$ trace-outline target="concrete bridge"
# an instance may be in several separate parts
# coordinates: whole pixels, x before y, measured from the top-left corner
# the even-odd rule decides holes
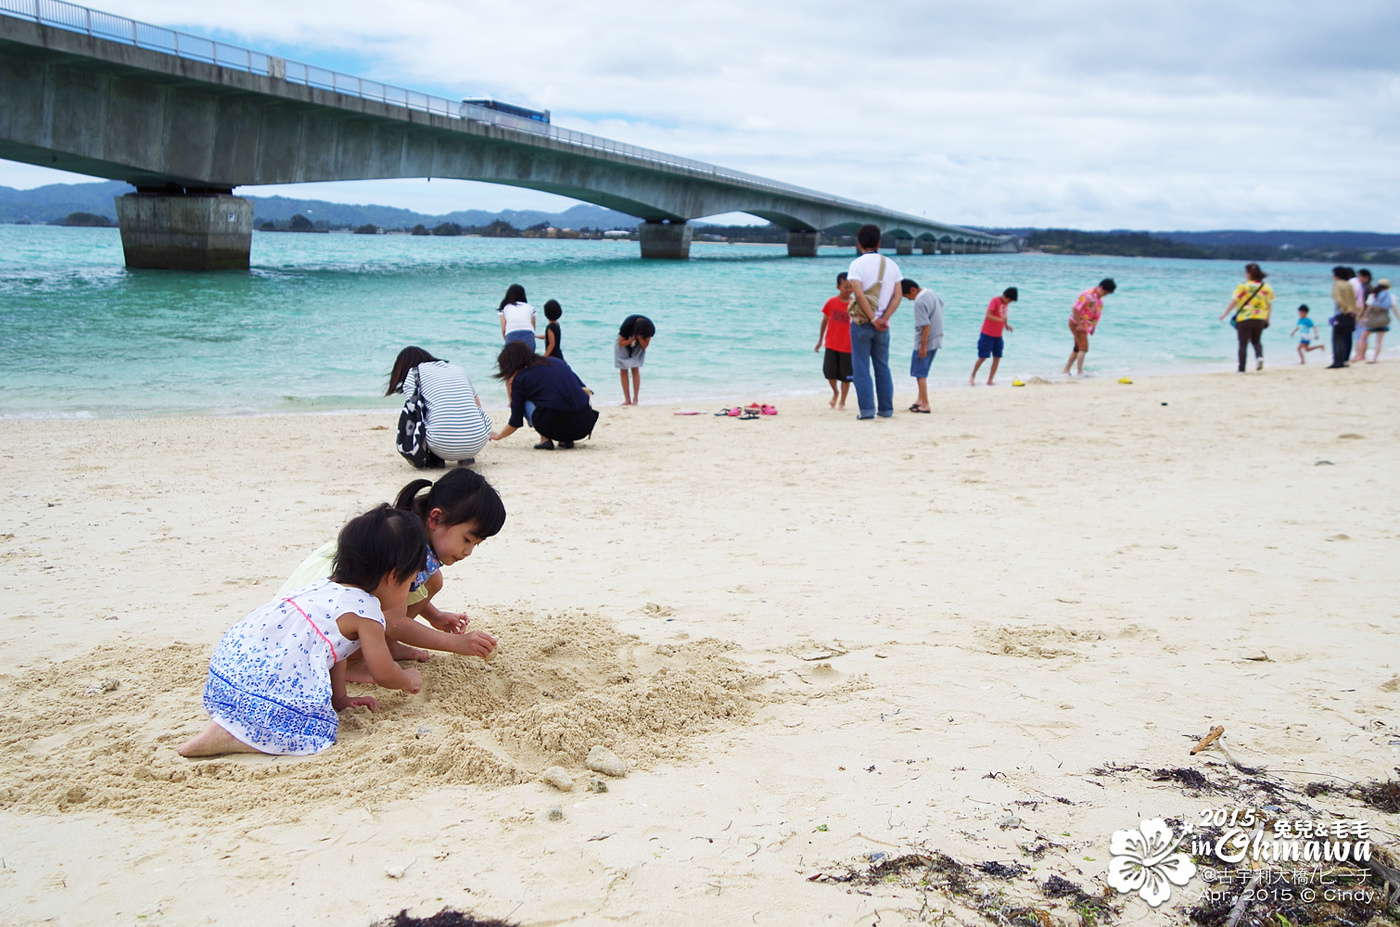
[[[248,267],[253,204],[231,194],[238,186],[406,177],[453,178],[521,186],[589,202],[639,217],[642,257],[686,258],[690,251],[691,219],[731,212],[749,213],[787,229],[790,256],[816,255],[821,228],[876,223],[899,252],[952,253],[1016,250],[1012,240],[574,131],[482,106],[446,100],[106,14],[57,0],[0,0],[0,158],[129,182],[138,190],[116,201],[127,266],[181,268]]]

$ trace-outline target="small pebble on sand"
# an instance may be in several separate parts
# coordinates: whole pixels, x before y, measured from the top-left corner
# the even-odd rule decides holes
[[[555,822],[564,820],[564,812],[561,805],[556,804],[549,807],[547,814],[548,821]]]
[[[589,781],[587,788],[590,792],[597,793],[604,793],[608,792],[609,788],[606,781],[600,778],[594,778]]]
[[[573,789],[573,780],[564,768],[557,766],[552,766],[545,770],[541,778],[543,782],[558,790],[567,792]]]
[[[610,750],[600,745],[595,745],[591,749],[585,761],[586,768],[595,772],[614,777],[625,777],[627,773],[627,765],[623,760]]]

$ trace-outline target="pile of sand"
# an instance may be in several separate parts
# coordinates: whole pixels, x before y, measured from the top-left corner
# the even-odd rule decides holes
[[[151,650],[124,645],[0,678],[0,702],[10,707],[0,718],[0,807],[42,812],[100,808],[133,815],[165,817],[275,810],[285,819],[295,819],[300,808],[332,794],[391,797],[446,784],[502,785],[531,779],[550,764],[580,769],[590,746],[603,744],[637,767],[684,756],[693,737],[726,722],[744,722],[767,697],[761,679],[725,656],[731,646],[712,639],[657,646],[620,633],[602,616],[580,613],[545,615],[516,611],[499,613],[487,625],[509,641],[491,662],[440,654],[423,666],[424,688],[418,696],[351,686],[380,700],[377,713],[354,709],[342,715],[338,744],[314,758],[281,758],[242,755],[204,760],[182,760],[173,749],[207,722],[199,702],[208,651],[179,643]]]

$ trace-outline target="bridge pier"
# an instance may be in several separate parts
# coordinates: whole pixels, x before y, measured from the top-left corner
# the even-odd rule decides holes
[[[937,254],[937,242],[931,239],[922,239],[920,243],[921,252],[926,255]]]
[[[231,195],[230,191],[172,192],[126,194],[116,198],[115,202],[126,267],[141,269],[209,270],[249,268],[254,205],[249,200]]]
[[[790,230],[787,235],[787,248],[789,257],[818,257],[818,249],[820,242],[820,231],[796,231]]]
[[[911,238],[895,238],[895,249],[896,255],[912,255],[914,240]]]
[[[688,259],[693,230],[687,223],[664,223],[652,220],[647,220],[638,226],[642,258],[674,259],[681,260]]]

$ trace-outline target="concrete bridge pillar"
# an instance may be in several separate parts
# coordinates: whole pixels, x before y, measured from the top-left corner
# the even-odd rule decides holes
[[[648,220],[638,226],[642,258],[676,259],[681,260],[688,259],[693,230],[687,223],[665,223]]]
[[[937,242],[931,239],[924,239],[920,241],[920,248],[922,253],[926,255],[936,254]]]
[[[911,238],[896,238],[895,245],[896,255],[912,255],[914,240]]]
[[[787,235],[787,248],[789,257],[818,257],[818,247],[820,243],[820,233],[816,231],[790,231]]]
[[[132,268],[194,270],[249,269],[254,204],[225,192],[203,193],[138,193],[117,197],[115,201],[126,266]]]

